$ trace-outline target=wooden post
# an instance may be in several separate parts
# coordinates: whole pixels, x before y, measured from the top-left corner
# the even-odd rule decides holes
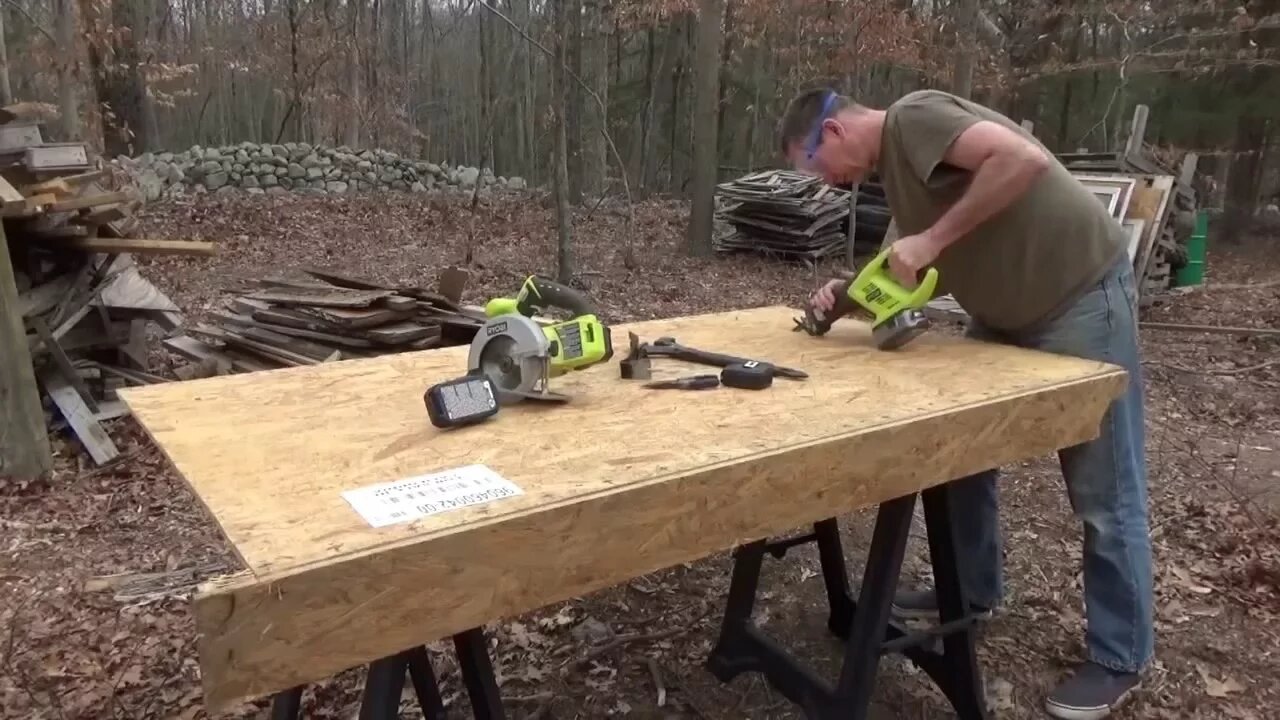
[[[1149,110],[1148,106],[1144,104],[1138,104],[1135,109],[1130,133],[1124,151],[1124,158],[1137,157],[1142,153],[1146,125],[1148,120]]]
[[[49,470],[53,463],[39,393],[30,359],[13,267],[4,230],[0,224],[0,347],[5,349],[0,355],[0,475],[24,477],[35,477]]]

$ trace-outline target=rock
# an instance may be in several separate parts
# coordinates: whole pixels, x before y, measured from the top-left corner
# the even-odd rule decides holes
[[[231,195],[237,192],[237,189],[233,186],[229,185],[225,185],[217,189],[214,194],[216,195],[223,196]]]
[[[249,187],[244,190],[249,194],[264,194],[264,190],[260,188],[256,187]]]
[[[276,175],[272,174],[261,174],[257,179],[260,186],[268,187],[278,186],[278,181]]]
[[[208,174],[204,177],[203,185],[209,190],[217,190],[225,186],[229,179],[229,173],[219,170],[219,171]]]
[[[440,178],[444,176],[444,173],[442,169],[439,165],[432,163],[426,163],[426,172],[428,172],[435,177]]]
[[[313,180],[317,180],[323,178],[323,169],[317,166],[313,166],[305,170],[306,179]]]
[[[150,169],[146,169],[138,177],[138,184],[148,202],[158,200],[161,196],[164,189],[164,182],[156,172]]]
[[[522,177],[514,176],[507,179],[506,186],[509,190],[522,191],[527,189],[527,183]]]
[[[356,167],[358,171],[365,172],[369,171],[373,169],[372,163],[366,160],[361,160],[356,163]]]
[[[275,185],[267,188],[265,192],[270,195],[283,195],[288,194],[289,190],[279,185]]]
[[[185,182],[185,173],[178,165],[170,165],[167,175],[162,178],[172,184],[179,184]]]
[[[245,149],[241,149],[236,151],[234,155],[234,160],[238,163],[242,164],[246,164],[250,162],[250,157],[248,153]]]
[[[410,187],[410,191],[416,193],[420,193],[427,192],[428,188],[421,182],[414,182]]]
[[[221,160],[221,155],[218,150],[213,148],[209,148],[204,151],[203,158],[209,161],[217,161]]]
[[[303,167],[295,162],[291,162],[288,166],[287,174],[289,178],[297,179],[305,176],[307,172]]]
[[[405,181],[401,179],[396,180],[392,181],[391,186],[393,190],[402,191],[408,190],[409,186]]]
[[[390,183],[400,179],[400,174],[398,171],[391,169],[387,169],[382,172],[378,179],[384,183]]]
[[[313,153],[303,158],[299,163],[303,168],[308,169],[320,166],[321,164],[321,159]]]
[[[272,154],[277,157],[282,159],[288,157],[288,150],[282,145],[274,144],[269,146]]]
[[[259,188],[259,183],[257,177],[253,175],[248,175],[243,177],[240,184],[244,188]]]
[[[309,184],[309,187],[313,189],[325,190],[325,184],[323,180],[317,179],[312,179]]]
[[[156,156],[158,160],[168,163],[173,162],[175,155],[171,152],[163,152]]]
[[[346,182],[336,181],[330,181],[325,184],[325,189],[331,193],[338,193],[338,194],[347,192],[348,188],[348,184]]]
[[[290,178],[286,177],[279,180],[280,186],[286,189],[292,189],[294,186],[294,180]]]

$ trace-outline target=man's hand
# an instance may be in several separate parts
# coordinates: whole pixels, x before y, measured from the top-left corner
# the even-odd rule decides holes
[[[837,278],[829,281],[815,292],[810,299],[810,306],[824,312],[828,312],[834,307],[835,303],[836,293],[846,281]]]
[[[902,237],[890,245],[888,259],[888,263],[891,273],[904,288],[911,289],[917,286],[920,271],[926,268],[934,262],[944,246],[931,232],[927,232]]]

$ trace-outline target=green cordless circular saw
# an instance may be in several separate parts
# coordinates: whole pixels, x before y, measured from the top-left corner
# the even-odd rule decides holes
[[[544,278],[530,275],[515,298],[494,298],[485,305],[486,321],[478,331],[470,347],[468,374],[480,373],[490,378],[503,405],[530,399],[564,402],[569,399],[567,395],[550,391],[548,385],[549,379],[610,360],[613,355],[610,331],[598,318],[593,304],[581,292]],[[569,311],[571,318],[560,321],[540,322],[533,317],[553,308]]]

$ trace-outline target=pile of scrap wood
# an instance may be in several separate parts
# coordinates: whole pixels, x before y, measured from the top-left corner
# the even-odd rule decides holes
[[[718,186],[717,201],[717,219],[727,227],[727,231],[718,233],[712,242],[719,252],[753,251],[780,256],[813,260],[845,252],[848,243],[851,190],[832,186],[816,177],[785,170],[768,170],[753,173]],[[882,188],[874,177],[858,186],[854,242],[857,249],[868,252],[877,249],[889,222],[889,213]]]
[[[1129,251],[1139,283],[1139,294],[1143,305],[1149,305],[1157,294],[1170,286],[1175,271],[1184,266],[1188,260],[1186,246],[1194,230],[1198,201],[1193,185],[1198,159],[1195,153],[1187,153],[1176,170],[1157,159],[1156,154],[1144,138],[1149,112],[1148,106],[1138,104],[1135,108],[1129,135],[1123,149],[1113,152],[1080,152],[1058,154],[1058,159],[1074,175],[1086,183],[1130,233]]]
[[[147,345],[149,322],[169,332],[181,323],[180,309],[141,276],[132,256],[139,254],[172,254],[209,255],[215,250],[211,243],[140,239],[133,237],[142,196],[124,175],[107,168],[83,143],[45,143],[38,123],[26,122],[9,108],[0,108],[0,216],[3,220],[4,250],[8,253],[17,300],[16,307],[0,307],[0,312],[19,315],[36,378],[47,402],[51,429],[68,426],[99,464],[111,460],[119,453],[99,423],[126,413],[114,392],[123,385],[158,382],[164,380],[149,371]]]
[[[394,287],[343,276],[323,269],[307,269],[307,279],[262,278],[235,292],[222,309],[212,312],[209,321],[187,328],[186,334],[164,340],[164,347],[200,365],[204,374],[251,372],[469,343],[484,320],[483,313],[459,305],[466,274],[459,270],[445,271],[439,292],[413,287]]]
[[[1177,174],[1145,155],[1120,153],[1069,153],[1058,156],[1064,165],[1105,203],[1129,233],[1129,254],[1139,281],[1139,292],[1144,305],[1149,304],[1157,293],[1169,287],[1175,271],[1187,263],[1186,245],[1194,229],[1197,199],[1191,184],[1196,157],[1190,155]]]
[[[105,463],[118,456],[118,449],[99,423],[127,414],[124,406],[115,395],[118,387],[166,381],[151,372],[148,362],[148,329],[152,323],[167,331],[178,327],[183,320],[177,306],[141,276],[130,255],[75,251],[33,243],[13,236],[6,238],[18,300],[16,310],[26,331],[27,351],[48,408],[50,430],[69,427],[97,464]]]

